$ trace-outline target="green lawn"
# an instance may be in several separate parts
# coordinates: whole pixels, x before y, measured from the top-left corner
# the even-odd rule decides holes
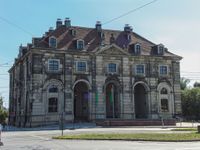
[[[55,139],[71,139],[88,140],[125,140],[142,141],[179,141],[200,141],[200,134],[196,133],[197,132],[194,132],[190,133],[151,133],[133,134],[87,134],[71,135],[67,135],[63,136],[53,137]]]
[[[172,129],[171,131],[197,131],[197,128],[174,128],[176,129]]]

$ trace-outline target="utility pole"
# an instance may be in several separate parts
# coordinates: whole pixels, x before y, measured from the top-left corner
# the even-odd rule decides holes
[[[61,113],[60,122],[60,127],[59,127],[61,131],[61,136],[63,136],[64,124],[64,119],[63,121],[64,117],[64,112]]]

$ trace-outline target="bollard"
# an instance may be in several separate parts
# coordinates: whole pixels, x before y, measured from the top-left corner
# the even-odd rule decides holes
[[[200,133],[200,125],[198,125],[197,128],[198,133]]]

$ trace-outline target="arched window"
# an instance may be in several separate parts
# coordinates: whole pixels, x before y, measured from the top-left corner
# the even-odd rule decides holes
[[[54,85],[52,85],[49,89],[49,93],[57,93],[58,92],[58,88]]]
[[[57,46],[57,42],[56,38],[52,37],[50,37],[49,42],[49,47],[54,48],[58,47]]]
[[[136,54],[140,54],[141,52],[141,46],[138,42],[136,45],[135,43],[134,50],[135,55]]]
[[[168,94],[168,92],[166,88],[162,88],[160,92],[160,94]]]
[[[157,50],[158,55],[163,55],[164,53],[164,45],[160,44],[159,44],[157,48],[158,52]]]
[[[84,40],[80,39],[78,40],[77,41],[77,49],[80,50],[84,49],[85,45],[84,44]]]

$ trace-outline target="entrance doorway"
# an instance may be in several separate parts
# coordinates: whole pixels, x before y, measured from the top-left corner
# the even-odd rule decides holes
[[[112,83],[109,83],[106,87],[106,118],[120,118],[120,108],[119,93],[118,89],[116,85]]]
[[[135,114],[136,119],[140,119],[147,118],[148,107],[146,97],[146,92],[145,87],[141,84],[137,84],[134,88],[134,93],[135,109]]]
[[[86,83],[81,81],[77,83],[74,88],[74,120],[77,121],[88,121],[89,119],[89,89]]]

